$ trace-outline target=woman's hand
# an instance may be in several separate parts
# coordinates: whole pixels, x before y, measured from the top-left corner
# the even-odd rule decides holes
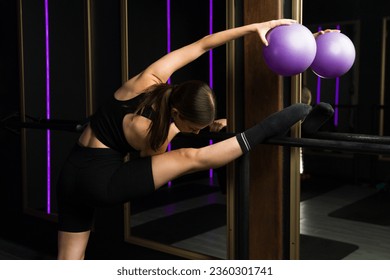
[[[314,37],[316,38],[321,35],[327,33],[336,32],[340,32],[340,30],[336,29],[325,29],[327,30],[322,30],[318,32],[314,33],[313,34]]]
[[[214,120],[214,122],[209,126],[210,132],[218,132],[220,131],[227,126],[227,119],[217,119],[219,120]]]
[[[297,21],[292,19],[280,19],[278,20],[273,20],[265,22],[255,24],[256,28],[261,40],[264,44],[266,46],[268,46],[268,42],[266,38],[266,35],[271,29],[281,25],[289,25],[295,23],[297,23]]]

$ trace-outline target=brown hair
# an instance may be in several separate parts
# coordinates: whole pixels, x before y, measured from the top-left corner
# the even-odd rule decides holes
[[[311,99],[312,97],[311,92],[308,88],[304,86],[302,89],[301,100],[302,103],[310,105],[311,103]]]
[[[150,142],[151,149],[157,150],[164,143],[168,136],[171,118],[171,109],[176,108],[183,119],[201,125],[209,125],[215,118],[216,114],[215,97],[213,92],[206,83],[199,81],[188,81],[178,85],[172,85],[164,83],[155,85],[146,90],[145,98],[138,108],[137,113],[142,111],[145,107],[152,107],[155,113],[151,117],[151,124],[149,128]]]

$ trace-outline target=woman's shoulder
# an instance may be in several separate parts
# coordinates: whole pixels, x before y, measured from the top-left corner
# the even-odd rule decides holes
[[[141,73],[137,75],[130,79],[121,86],[114,94],[116,99],[121,100],[128,100],[134,98],[143,93],[153,86],[162,83],[162,81],[157,77],[144,72],[141,72]]]
[[[127,90],[126,87],[122,86],[113,94],[114,98],[119,101],[127,101],[132,99],[140,95],[142,93],[138,93],[131,91]]]
[[[132,146],[138,150],[143,150],[147,142],[148,144],[148,134],[151,121],[148,119],[139,115],[130,114],[125,117],[124,124],[125,125],[124,130],[125,136],[127,140]]]

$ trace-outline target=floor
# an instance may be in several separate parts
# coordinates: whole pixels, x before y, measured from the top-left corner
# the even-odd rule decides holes
[[[390,226],[384,226],[332,217],[327,214],[379,191],[367,185],[343,184],[335,188],[313,195],[301,202],[301,218],[300,225],[302,234],[355,245],[359,248],[341,259],[358,260],[390,260]],[[211,192],[181,201],[141,211],[133,216],[133,223],[134,227],[161,219],[164,213],[170,215],[183,213],[194,208],[199,209],[211,203],[223,204],[226,196],[221,192]],[[219,258],[226,258],[226,225],[210,226],[207,231],[184,239],[178,238],[172,245],[178,247],[199,252]],[[12,260],[23,259],[52,259],[53,257],[15,243],[0,239],[0,259],[8,259]],[[171,223],[176,222],[172,219]]]
[[[301,202],[301,233],[305,234],[353,244],[359,247],[357,250],[346,256],[342,259],[355,260],[390,260],[390,226],[384,226],[331,217],[328,214],[344,206],[376,193],[379,190],[364,184],[359,185],[351,184],[347,184],[323,194]]]
[[[311,190],[304,189],[305,193],[301,197],[310,197],[301,202],[301,218],[300,222],[301,234],[309,236],[328,240],[328,242],[335,241],[342,246],[343,244],[358,247],[354,249],[349,254],[341,257],[341,259],[364,260],[378,260],[382,259],[386,260],[390,260],[390,226],[383,226],[365,222],[361,222],[329,216],[329,213],[374,194],[378,192],[378,190],[366,184],[350,184],[340,183],[331,187],[327,187],[311,185]],[[180,248],[196,251],[219,258],[225,258],[226,254],[226,226],[221,226],[213,229],[204,233],[170,244]],[[222,204],[224,200],[224,195],[214,193],[181,202],[175,205],[177,211],[184,211],[190,207],[200,207],[209,203],[211,200]],[[164,212],[164,208],[157,208],[135,215],[134,218],[134,225],[138,225],[149,221],[155,217],[159,216]],[[314,248],[305,248],[300,250],[317,250]],[[317,256],[322,256],[320,253],[310,255]],[[335,254],[334,257],[339,260],[339,255]],[[328,252],[325,256],[333,256]],[[306,257],[308,252],[303,252]],[[318,248],[319,251],[324,248]],[[309,191],[309,195],[305,194]]]
[[[17,243],[8,240],[0,239],[0,260],[43,260],[54,259],[54,256],[49,255]]]

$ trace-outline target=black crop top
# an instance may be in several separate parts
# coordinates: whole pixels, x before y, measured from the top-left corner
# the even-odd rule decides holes
[[[113,96],[106,101],[90,118],[90,126],[98,140],[102,142],[105,145],[124,154],[130,153],[131,157],[139,157],[139,151],[132,147],[126,140],[123,129],[123,120],[125,115],[135,112],[138,106],[143,100],[144,94],[141,94],[129,100],[123,101],[118,100]],[[143,110],[142,116],[150,119],[154,112],[151,107]]]

